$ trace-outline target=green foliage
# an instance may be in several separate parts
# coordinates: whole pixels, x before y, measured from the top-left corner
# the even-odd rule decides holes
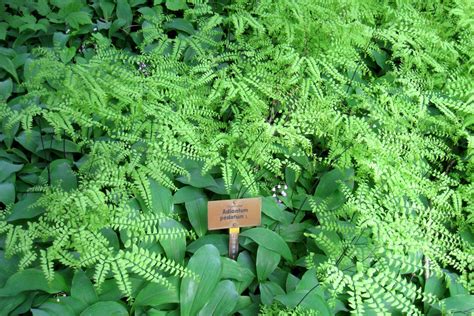
[[[338,1],[153,1],[113,1],[3,1],[0,6],[0,41],[7,44],[0,51],[0,200],[3,211],[0,223],[0,259],[6,268],[0,268],[0,303],[2,314],[21,314],[31,309],[34,314],[89,315],[108,313],[146,315],[169,313],[188,315],[266,314],[270,315],[391,314],[471,313],[473,305],[474,137],[474,63],[474,8],[469,1]],[[241,234],[238,260],[227,259],[227,234],[207,231],[206,203],[210,200],[263,196],[262,227],[246,229]]]

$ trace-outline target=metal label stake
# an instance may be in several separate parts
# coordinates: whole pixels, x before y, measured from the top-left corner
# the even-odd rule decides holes
[[[240,229],[239,227],[235,228],[230,228],[229,231],[229,256],[230,258],[235,260],[237,258],[239,247],[239,242],[238,240]]]

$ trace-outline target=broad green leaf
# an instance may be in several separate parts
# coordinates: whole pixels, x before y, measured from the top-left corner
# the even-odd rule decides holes
[[[145,19],[146,20],[151,20],[156,17],[157,17],[159,11],[160,12],[161,11],[161,7],[159,6],[157,7],[152,8],[148,7],[142,7],[137,10],[138,12],[142,14]],[[142,28],[148,25],[148,26],[152,26],[147,22],[143,23],[145,24],[142,24]]]
[[[185,202],[185,207],[188,215],[189,221],[199,237],[201,237],[205,235],[207,231],[208,220],[207,219],[207,198],[200,198]]]
[[[170,10],[175,11],[182,10],[187,8],[186,0],[166,0],[166,7]]]
[[[3,100],[7,100],[10,96],[12,94],[13,88],[13,84],[11,79],[9,78],[3,81],[0,81],[0,101]]]
[[[114,20],[111,25],[109,31],[109,37],[111,37],[119,30],[125,25],[126,25],[126,21],[123,19],[117,18],[119,19]]]
[[[105,20],[109,20],[109,19],[112,15],[113,11],[115,7],[115,2],[110,0],[100,0],[99,3],[99,5],[101,9]]]
[[[177,178],[177,180],[185,184],[198,188],[204,188],[217,185],[216,181],[214,180],[212,176],[208,174],[204,175],[201,174],[201,170],[199,169],[194,169],[190,171],[189,177],[187,176],[181,176]]]
[[[15,257],[11,257],[7,258],[5,256],[5,252],[2,250],[0,250],[0,288],[4,287],[5,284],[9,277],[15,273],[18,269],[18,264],[19,258]]]
[[[310,211],[312,208],[310,204],[310,197],[308,194],[304,193],[302,194],[294,194],[293,196],[292,205],[293,203],[293,208],[304,211]]]
[[[143,4],[147,2],[147,0],[130,0],[130,5],[131,7],[135,7],[139,5]]]
[[[284,290],[286,287],[286,283],[288,272],[284,270],[279,267],[276,267],[272,273],[268,276],[268,280],[269,280],[276,283],[281,286]]]
[[[275,299],[276,300],[282,303],[282,304],[291,308],[295,308],[296,306],[300,306],[304,308],[318,312],[318,315],[326,315],[328,316],[332,314],[330,309],[324,297],[319,296],[316,292],[309,290],[305,291],[296,291],[281,295],[276,296]]]
[[[326,301],[322,287],[320,286],[316,276],[316,271],[312,269],[307,271],[306,271],[301,280],[296,287],[295,291],[289,293],[276,296],[275,299],[292,308],[296,307],[298,305],[309,309],[318,311],[322,315],[332,315],[331,310]]]
[[[286,181],[285,182],[288,186],[289,188],[293,188],[296,186],[296,182],[300,174],[296,172],[293,168],[287,167],[285,169],[285,177]]]
[[[235,311],[239,312],[239,311],[248,307],[251,305],[252,305],[252,299],[248,296],[240,296],[237,302],[237,304],[235,308]]]
[[[232,279],[240,281],[242,281],[244,278],[242,271],[243,268],[241,267],[239,263],[234,260],[228,258],[222,257],[221,256],[223,270],[222,268],[222,279]]]
[[[134,302],[134,306],[158,306],[164,304],[179,303],[179,294],[177,285],[174,289],[170,289],[162,284],[150,283],[142,289],[138,294]],[[178,280],[177,278],[174,280]]]
[[[131,25],[133,18],[132,10],[131,9],[129,4],[127,0],[118,0],[117,2],[117,6],[116,13],[118,18],[123,20],[125,21],[125,25]]]
[[[440,302],[440,304],[445,306],[446,310],[451,312],[454,313],[458,312],[464,314],[462,315],[467,315],[472,313],[474,310],[474,295],[462,294],[464,295],[459,295],[453,296],[446,298]]]
[[[265,282],[260,283],[259,287],[261,295],[261,300],[263,304],[267,305],[271,305],[275,297],[276,296],[285,294],[284,290],[280,287],[277,283],[269,281],[265,281]]]
[[[258,228],[253,228],[245,231],[241,233],[241,236],[250,238],[258,244],[276,252],[289,261],[293,261],[292,254],[288,246],[284,240],[280,236],[274,232],[266,228],[256,227]]]
[[[227,193],[227,191],[225,187],[224,180],[223,178],[218,178],[214,179],[216,184],[211,186],[207,186],[206,189],[217,194],[222,195],[226,195]]]
[[[203,308],[199,311],[198,315],[202,316],[213,315],[231,315],[238,302],[239,294],[236,290],[234,283],[228,280],[224,280],[219,283],[212,294],[210,299]]]
[[[158,183],[154,180],[150,178],[150,186],[153,212],[158,213],[165,214],[167,215],[173,212],[173,203],[171,191]]]
[[[84,310],[79,316],[105,316],[103,315],[112,316],[128,316],[129,314],[126,308],[121,304],[117,302],[113,301],[106,301],[102,302],[98,302]]]
[[[36,7],[37,12],[41,15],[43,16],[47,16],[47,14],[51,11],[48,4],[48,0],[38,0]]]
[[[342,181],[352,189],[354,182],[353,178],[354,174],[354,170],[352,169],[338,170],[340,169],[333,169],[322,176],[313,196],[320,199],[326,200],[328,209],[332,210],[337,208],[341,206],[345,202],[345,198],[342,192],[339,188],[340,183],[339,185],[338,181]]]
[[[11,162],[23,162],[28,163],[30,159],[28,157],[23,151],[17,148],[11,148],[10,150],[11,154],[7,154],[10,158]],[[30,166],[31,169],[37,169],[36,171],[39,171],[40,169],[30,164],[31,165],[27,165],[24,167],[23,172],[34,172],[34,171],[27,171],[29,166]]]
[[[15,139],[18,143],[22,145],[24,148],[33,153],[36,153],[37,151],[38,146],[40,146],[41,140],[40,134],[38,131],[32,130],[27,132],[25,131],[20,132],[20,133]]]
[[[177,237],[169,238],[160,240],[160,243],[164,250],[168,258],[175,260],[176,262],[183,263],[186,249],[186,237],[183,235]],[[177,228],[181,229],[184,227],[180,223],[171,219],[159,224],[159,228]]]
[[[446,289],[443,279],[438,278],[436,275],[431,275],[426,281],[424,288],[424,293],[433,295],[438,298],[441,299]],[[425,312],[429,309],[429,305],[426,301],[424,305]]]
[[[8,23],[2,22],[0,22],[0,40],[5,40],[6,38],[8,26]]]
[[[98,299],[96,292],[90,280],[85,273],[81,270],[77,270],[74,275],[74,277],[72,281],[71,296],[78,299],[82,301],[88,305],[95,303]]]
[[[270,274],[275,270],[279,263],[281,258],[280,254],[279,254],[260,245],[257,251],[256,263],[256,267],[258,279],[261,282],[265,281]]]
[[[189,277],[182,278],[180,293],[180,299],[181,315],[185,316],[190,315],[195,315],[210,299],[220,279],[222,271],[222,265],[220,256],[218,251],[213,245],[205,245],[198,250],[190,259],[187,268],[193,272],[199,279],[199,281]]]
[[[18,295],[6,297],[0,297],[0,315],[11,315],[10,312],[17,308],[20,305],[27,299],[27,295],[25,294],[20,294]]]
[[[195,33],[194,27],[193,26],[189,21],[182,18],[175,18],[170,21],[164,24],[164,28],[166,29],[170,29],[182,31],[187,33],[191,35]]]
[[[107,30],[111,28],[112,22],[107,22],[97,21],[96,26],[97,26],[97,30],[99,31],[103,30]]]
[[[448,289],[451,296],[464,295],[468,295],[469,293],[467,289],[459,282],[459,276],[454,273],[449,272],[445,272],[445,277]]]
[[[287,218],[283,212],[283,210],[284,206],[282,204],[278,204],[274,198],[272,197],[266,197],[262,198],[262,212],[266,215],[275,220],[282,223],[286,223],[288,222]]]
[[[311,270],[306,271],[303,276],[301,280],[298,284],[296,288],[296,291],[300,291],[313,290],[317,291],[320,295],[321,296],[323,296],[323,292],[322,288],[317,284],[319,284],[318,280],[316,276],[316,271],[313,269],[309,269]]]
[[[188,245],[187,250],[188,252],[195,253],[198,249],[207,244],[213,245],[213,246],[217,248],[221,256],[222,255],[228,255],[228,235],[224,234],[208,234],[194,241]]]
[[[206,198],[206,196],[203,190],[202,189],[190,186],[185,186],[181,188],[174,194],[173,199],[173,203],[175,204],[179,204],[201,198]]]
[[[386,62],[387,58],[388,57],[386,52],[382,50],[378,51],[374,50],[371,50],[373,58],[374,58],[378,66],[385,70],[387,69],[387,66]]]
[[[23,315],[28,313],[31,309],[34,300],[39,293],[37,292],[30,292],[26,293],[23,294],[26,294],[26,299],[19,305],[13,310],[11,311],[11,315]],[[1,312],[1,307],[0,310],[0,315],[4,315]],[[17,296],[21,297],[24,295],[19,295]],[[1,301],[0,304],[1,306]]]
[[[68,14],[68,15],[66,19],[67,23],[73,28],[75,29],[79,29],[81,25],[85,25],[92,24],[91,18],[89,14],[87,12],[83,11],[78,11]]]
[[[294,275],[290,273],[289,273],[287,277],[286,284],[285,282],[286,287],[286,291],[289,292],[293,291],[297,288],[296,287],[300,281],[301,280]]]
[[[303,240],[304,238],[304,233],[308,227],[309,227],[313,226],[309,221],[308,222],[298,223],[294,224],[282,225],[279,226],[278,231],[279,235],[287,242],[299,242]]]
[[[47,31],[47,27],[43,24],[31,23],[27,23],[29,24],[23,24],[19,29],[20,33],[22,33],[27,30],[30,30],[35,32],[40,31],[48,32]]]
[[[81,300],[77,298],[70,296],[58,296],[56,300],[55,304],[59,304],[65,306],[67,306],[73,310],[74,315],[79,315],[83,310],[89,306],[90,305]]]
[[[32,312],[34,316],[41,316],[45,315],[52,316],[75,316],[74,310],[69,306],[60,302],[47,302],[43,304],[38,308],[32,309]]]
[[[243,309],[238,310],[239,315],[242,316],[250,316],[259,315],[260,310],[261,312],[261,307],[258,301],[256,300],[254,301],[252,301],[251,304]]]
[[[102,301],[115,301],[119,300],[124,296],[118,287],[117,283],[114,279],[110,279],[104,281],[100,288],[99,296],[99,300]]]
[[[40,198],[41,194],[39,193],[26,193],[21,200],[15,203],[10,214],[6,220],[10,222],[20,219],[26,219],[33,218],[45,212],[44,208],[37,206],[32,205]]]
[[[14,203],[15,199],[15,187],[13,183],[0,183],[0,202],[1,202],[6,205],[13,203]]]
[[[4,181],[6,179],[12,174],[17,172],[23,168],[23,164],[14,164],[7,161],[1,160],[0,161],[0,182]]]
[[[18,82],[19,82],[18,76],[14,65],[11,59],[1,54],[0,55],[0,68],[4,69],[7,72],[11,75],[12,75],[14,79]]]
[[[49,149],[53,149],[61,152],[72,153],[80,153],[81,151],[78,145],[69,140],[57,139],[50,135],[45,135],[47,136],[43,136],[43,143],[39,143],[36,149],[36,151],[44,150]]]
[[[63,190],[68,191],[72,190],[77,188],[77,178],[73,171],[71,167],[72,163],[68,160],[64,159],[59,159],[54,161],[50,164],[51,176],[51,186],[60,186]]]
[[[26,269],[12,275],[7,281],[4,287],[0,291],[0,297],[11,296],[16,295],[22,292],[27,291],[38,290],[43,291],[49,293],[55,293],[65,291],[67,290],[67,285],[62,275],[55,273],[55,276],[52,282],[48,282],[45,277],[43,271],[36,269]]]
[[[247,251],[242,251],[239,255],[237,259],[238,264],[241,266],[242,278],[243,278],[241,282],[235,282],[238,292],[241,293],[245,291],[252,283],[256,279],[255,274],[256,276],[256,271],[255,264],[250,255]]]

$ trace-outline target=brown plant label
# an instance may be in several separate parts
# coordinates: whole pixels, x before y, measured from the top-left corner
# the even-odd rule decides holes
[[[261,198],[247,198],[243,199],[222,200],[214,201],[208,201],[208,230],[215,230],[236,227],[240,227],[259,226],[261,222]]]

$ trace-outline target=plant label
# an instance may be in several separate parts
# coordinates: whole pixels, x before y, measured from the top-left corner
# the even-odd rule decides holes
[[[261,198],[248,198],[244,199],[208,201],[208,229],[211,230],[224,229],[229,228],[229,257],[235,260],[237,258],[239,246],[238,239],[240,227],[257,226],[261,224]]]
[[[242,227],[259,226],[261,222],[261,198],[246,198],[244,199],[222,200],[208,202],[208,229],[213,230]]]

